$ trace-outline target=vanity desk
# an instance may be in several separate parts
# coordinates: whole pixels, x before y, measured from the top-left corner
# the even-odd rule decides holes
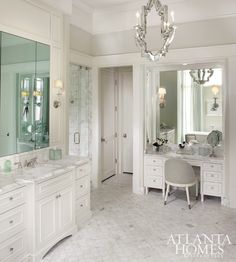
[[[193,166],[200,167],[200,187],[201,201],[204,201],[204,196],[206,195],[220,197],[222,203],[224,195],[224,157],[214,157],[214,158],[197,155],[190,155],[178,154],[174,152],[170,152],[166,153],[156,152],[152,150],[147,150],[144,155],[144,184],[146,195],[148,192],[149,188],[161,189],[164,198],[165,192],[165,161],[171,158],[178,158],[182,159],[186,161]]]

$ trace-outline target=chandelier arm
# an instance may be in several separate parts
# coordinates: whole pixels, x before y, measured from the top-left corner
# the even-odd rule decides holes
[[[166,55],[167,51],[168,53],[169,46],[172,42],[175,36],[176,26],[172,24],[172,25],[169,24],[168,19],[168,6],[166,5],[162,5],[160,1],[158,0],[149,0],[147,4],[143,6],[142,7],[140,24],[135,26],[136,34],[135,38],[136,42],[136,45],[140,47],[142,55],[148,57],[151,61],[155,61]],[[154,53],[147,49],[147,44],[145,38],[146,38],[147,28],[147,17],[154,5],[156,10],[156,11],[161,18],[161,35],[163,42],[162,47],[158,52]]]

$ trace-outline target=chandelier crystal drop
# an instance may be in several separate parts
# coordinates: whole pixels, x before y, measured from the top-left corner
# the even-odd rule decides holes
[[[206,82],[210,82],[209,81],[212,76],[214,72],[214,70],[212,69],[200,69],[196,70],[191,70],[190,73],[191,78],[192,76],[193,82],[194,82],[200,85],[204,85]]]
[[[177,28],[174,24],[169,22],[168,13],[168,6],[166,5],[162,5],[160,1],[158,0],[149,0],[147,4],[143,6],[142,7],[141,13],[137,12],[136,17],[137,15],[138,23],[135,27],[136,34],[135,37],[136,43],[140,48],[142,57],[146,57],[151,61],[156,61],[160,59],[162,57],[166,56],[167,53],[170,45],[174,39],[175,33]],[[157,13],[161,18],[161,36],[163,44],[160,50],[155,52],[148,50],[147,41],[146,43],[147,25],[147,17],[153,7],[154,7]],[[171,13],[172,20],[174,20],[174,15],[175,14]]]

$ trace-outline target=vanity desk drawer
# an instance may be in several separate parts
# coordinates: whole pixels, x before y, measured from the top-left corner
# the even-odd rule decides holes
[[[146,178],[145,176],[144,182],[144,186],[147,187],[154,188],[163,189],[163,179],[162,177],[148,176]]]
[[[163,177],[163,168],[159,166],[146,166],[145,169],[145,176],[159,176]]]
[[[0,195],[0,214],[9,210],[20,205],[24,204],[25,200],[25,193],[24,188],[21,188],[16,190]]]
[[[223,170],[223,166],[221,164],[211,163],[203,163],[203,167],[202,165],[203,170],[210,171],[218,172],[222,172]]]
[[[204,181],[215,182],[221,182],[222,180],[222,174],[221,172],[217,172],[203,171],[203,179]]]
[[[149,166],[163,166],[163,160],[158,158],[146,156],[144,159],[144,165]]]
[[[222,184],[220,183],[208,182],[204,182],[203,185],[203,193],[207,195],[217,196],[221,196],[222,194]]]

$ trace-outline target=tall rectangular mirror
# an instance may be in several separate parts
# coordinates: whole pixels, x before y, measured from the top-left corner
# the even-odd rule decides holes
[[[24,152],[49,146],[49,99],[50,65],[50,46],[20,37],[6,33],[0,31],[0,55],[1,59],[0,64],[0,148],[0,156]]]
[[[217,67],[211,68],[201,68],[184,70],[160,71],[156,68],[147,69],[146,74],[145,105],[145,123],[146,143],[151,143],[157,138],[162,138],[167,139],[169,143],[179,144],[183,141],[195,140],[200,143],[206,143],[207,135],[213,130],[218,130],[223,132],[223,120],[222,103],[223,99],[222,90],[223,83],[222,78],[222,68]]]

